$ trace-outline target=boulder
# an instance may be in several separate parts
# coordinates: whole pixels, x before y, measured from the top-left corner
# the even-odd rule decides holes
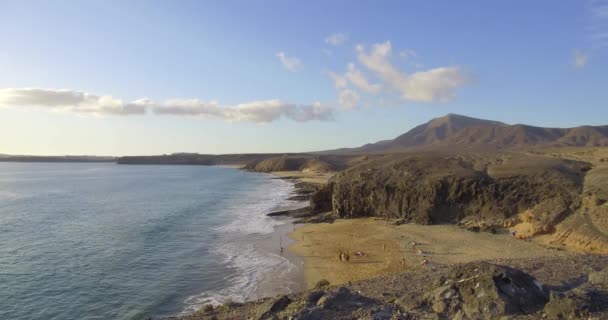
[[[316,305],[320,298],[321,299],[325,294],[325,292],[323,291],[313,291],[309,293],[308,293],[305,299],[307,307],[308,306],[312,306]]]
[[[265,301],[255,308],[255,318],[261,320],[271,319],[275,315],[280,312],[286,309],[291,302],[291,300],[285,295],[283,295],[278,297],[269,299]]]
[[[337,291],[329,293],[320,298],[317,302],[317,306],[324,309],[328,309],[341,310],[353,308],[360,308],[375,302],[371,299],[357,294],[352,293],[348,288],[344,287],[340,287]]]
[[[550,296],[550,300],[545,306],[543,312],[551,319],[579,319],[585,317],[589,312],[592,302],[589,301],[587,297],[578,295],[573,292],[566,292],[564,293],[551,291]]]
[[[322,289],[326,288],[330,286],[330,282],[329,281],[325,279],[321,279],[315,284],[314,288],[317,289]]]
[[[608,286],[608,269],[605,269],[600,271],[589,274],[588,278],[588,282],[591,284],[599,286]]]
[[[444,317],[453,318],[459,313],[465,318],[478,319],[492,319],[503,316],[521,313],[532,313],[543,307],[547,300],[547,296],[539,282],[529,275],[517,269],[485,263],[471,263],[451,269],[444,277],[444,283],[440,286],[430,290],[426,295],[428,304],[434,312]]]

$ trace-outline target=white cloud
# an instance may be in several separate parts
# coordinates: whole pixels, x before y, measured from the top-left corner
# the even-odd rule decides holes
[[[578,50],[577,49],[574,53],[573,62],[573,66],[578,69],[580,69],[586,66],[588,62],[588,55],[585,53]]]
[[[348,36],[346,34],[342,33],[334,33],[325,38],[325,42],[331,45],[335,46],[339,46],[343,44],[348,40]]]
[[[329,72],[329,75],[332,79],[334,83],[335,88],[338,89],[346,88],[348,84],[347,78],[343,76],[335,73],[333,72]]]
[[[368,93],[375,94],[379,93],[382,88],[380,84],[373,84],[369,82],[366,78],[361,72],[361,71],[357,69],[353,63],[348,64],[348,70],[344,77],[351,83],[356,87]]]
[[[390,41],[382,43],[374,44],[368,53],[363,45],[357,45],[358,59],[360,63],[373,73],[387,85],[398,92],[403,100],[423,102],[448,101],[455,97],[454,90],[471,82],[470,77],[457,67],[440,67],[424,71],[420,71],[412,74],[407,74],[399,70],[392,64],[390,60],[392,48]]]
[[[358,94],[354,91],[350,89],[342,89],[338,94],[338,103],[343,107],[347,109],[351,109],[359,104],[360,98]]]
[[[172,100],[167,100],[162,104],[153,106],[152,108],[154,113],[158,115],[172,115],[189,116],[212,117],[224,117],[224,111],[218,102],[214,101],[207,102],[196,99],[170,99]]]
[[[381,91],[382,87],[380,84],[374,84],[370,83],[360,70],[356,68],[356,66],[352,63],[347,64],[347,70],[344,75],[337,74],[333,72],[329,72],[329,75],[333,81],[336,89],[343,89],[347,87],[349,83],[367,93],[373,94],[377,94]]]
[[[414,50],[410,49],[405,49],[401,51],[400,51],[399,55],[403,58],[407,59],[408,58],[413,58],[417,57],[417,53]]]
[[[107,95],[97,95],[89,93],[63,89],[14,88],[0,89],[0,107],[29,106],[47,108],[52,110],[76,113],[98,115],[123,115],[144,114],[150,101],[147,99],[141,99],[130,102],[125,102]]]
[[[171,99],[160,103],[147,99],[140,99],[126,103],[109,96],[102,96],[73,90],[57,89],[8,88],[0,90],[0,107],[39,107],[58,111],[81,114],[98,115],[126,115],[145,114],[149,109],[158,116],[169,115],[189,116],[204,118],[214,118],[234,122],[243,122],[266,123],[285,118],[300,122],[316,120],[324,121],[333,120],[333,110],[317,102],[309,105],[298,105],[289,103],[276,99],[250,102],[233,105],[223,105],[215,101],[207,102],[196,99]]]
[[[276,55],[284,68],[289,71],[291,72],[295,72],[299,71],[302,67],[302,63],[301,63],[300,59],[299,59],[295,57],[291,57],[287,56],[287,54],[283,52],[280,52],[276,54]]]
[[[154,108],[154,113],[161,115],[170,115],[193,116],[208,118],[217,118],[229,121],[239,122],[242,121],[260,123],[266,123],[271,122],[283,117],[300,122],[315,120],[327,121],[333,119],[333,110],[327,107],[323,106],[319,102],[309,105],[298,105],[292,104],[276,99],[250,102],[234,105],[222,106],[215,102],[206,102],[194,99],[188,100],[171,100]]]
[[[421,72],[417,72],[409,76],[406,82],[397,84],[401,90],[402,96],[404,99],[423,102],[443,101],[450,101],[455,98],[454,89],[470,83],[469,77],[462,72],[459,68],[453,67],[440,67]]]

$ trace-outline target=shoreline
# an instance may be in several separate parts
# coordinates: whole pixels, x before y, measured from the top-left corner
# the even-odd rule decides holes
[[[259,248],[259,249],[268,253],[278,255],[287,260],[293,269],[287,270],[283,277],[277,278],[275,273],[271,276],[258,281],[256,290],[253,299],[247,299],[247,301],[276,296],[278,294],[291,294],[301,292],[307,289],[305,277],[305,264],[304,257],[289,249],[297,242],[289,235],[297,230],[301,224],[297,223],[298,219],[290,216],[278,215],[273,215],[273,213],[280,212],[291,212],[300,210],[308,207],[308,199],[304,200],[299,196],[303,186],[298,186],[299,181],[310,184],[324,184],[331,175],[325,174],[306,173],[299,171],[285,171],[281,172],[273,172],[269,173],[271,179],[279,179],[284,180],[291,184],[292,190],[287,198],[283,199],[282,203],[268,212],[267,215],[270,219],[285,222],[274,227],[274,232],[267,234],[254,236],[253,240]],[[231,168],[239,169],[239,166],[227,166]],[[283,249],[281,255],[281,246]]]
[[[270,216],[267,214],[278,211],[290,211],[300,209],[308,205],[307,201],[293,199],[298,193],[297,180],[280,178],[290,184],[291,190],[288,195],[266,213],[267,217],[281,223],[273,227],[273,232],[265,234],[256,234],[252,235],[251,240],[254,244],[257,250],[265,254],[286,260],[290,267],[286,270],[277,270],[256,281],[256,287],[251,297],[246,297],[245,302],[274,296],[278,294],[288,294],[300,292],[306,289],[306,284],[304,280],[303,258],[287,249],[295,242],[288,235],[295,230],[295,223],[296,219],[286,216]],[[245,166],[239,165],[217,165],[221,167],[235,169],[241,169]],[[277,179],[276,175],[269,173],[269,179]],[[281,254],[281,246],[283,249]]]
[[[275,197],[275,204],[261,212],[261,216],[255,215],[252,219],[263,219],[265,225],[272,226],[270,230],[241,235],[237,234],[231,237],[230,246],[243,246],[247,248],[244,252],[238,253],[230,259],[250,261],[244,269],[237,272],[249,274],[251,268],[257,269],[255,278],[251,278],[237,288],[231,285],[220,289],[194,294],[186,299],[183,310],[172,316],[178,318],[185,317],[195,313],[208,305],[216,306],[232,302],[244,303],[274,296],[278,294],[289,294],[300,292],[306,288],[303,276],[302,258],[287,250],[287,247],[294,241],[287,235],[294,230],[294,218],[282,216],[274,217],[267,214],[279,210],[293,210],[309,204],[290,199],[296,192],[295,182],[289,180],[280,182],[281,190],[270,194]],[[263,173],[251,172],[264,175],[264,179],[276,179],[273,175]],[[220,166],[225,168],[240,169],[239,166]],[[248,209],[239,206],[240,211]],[[280,249],[281,245],[284,249],[281,255]],[[242,212],[247,215],[248,211]]]
[[[293,229],[292,218],[284,218],[286,223],[276,226],[272,233],[264,235],[260,235],[257,239],[253,239],[259,249],[268,253],[285,259],[289,265],[288,270],[275,270],[274,272],[268,273],[266,277],[257,281],[253,299],[247,299],[247,301],[256,300],[261,298],[272,297],[278,294],[289,294],[303,291],[306,288],[304,279],[303,264],[303,259],[299,256],[286,249],[294,242],[288,235]],[[280,243],[284,247],[283,254],[280,253]]]
[[[271,219],[282,223],[274,227],[273,233],[254,235],[252,240],[257,248],[261,251],[271,255],[285,259],[290,267],[288,270],[276,270],[257,282],[253,298],[246,301],[276,296],[278,294],[290,294],[300,292],[306,289],[306,284],[304,279],[303,258],[288,250],[288,247],[292,245],[294,241],[288,235],[295,230],[295,223],[296,219],[286,216],[273,216],[268,214],[278,211],[290,211],[299,209],[309,204],[305,201],[292,199],[298,193],[297,180],[287,179],[281,179],[290,184],[291,191],[278,205],[269,210],[265,215]],[[276,179],[276,175],[269,173],[269,179]],[[243,166],[228,166],[231,168],[242,169]]]

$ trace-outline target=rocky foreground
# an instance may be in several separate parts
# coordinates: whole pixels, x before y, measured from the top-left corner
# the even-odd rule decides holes
[[[185,320],[220,319],[519,319],[608,319],[608,269],[604,269],[608,264],[608,257],[593,255],[580,255],[573,258],[549,258],[500,262],[496,263],[477,262],[460,265],[430,267],[426,269],[409,272],[334,287],[322,281],[314,289],[295,294],[280,296],[242,304],[230,303],[217,307],[207,306],[195,314],[180,319]]]

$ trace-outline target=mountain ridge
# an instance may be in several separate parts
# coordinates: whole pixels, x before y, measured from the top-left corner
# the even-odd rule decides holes
[[[608,125],[602,126],[590,126],[586,125],[569,128],[557,128],[541,127],[523,124],[516,124],[512,125],[497,121],[481,119],[451,113],[441,117],[432,119],[392,139],[366,144],[360,147],[335,149],[319,152],[325,154],[335,153],[342,154],[389,153],[442,148],[491,149],[514,149],[530,147],[567,147],[608,146]]]

